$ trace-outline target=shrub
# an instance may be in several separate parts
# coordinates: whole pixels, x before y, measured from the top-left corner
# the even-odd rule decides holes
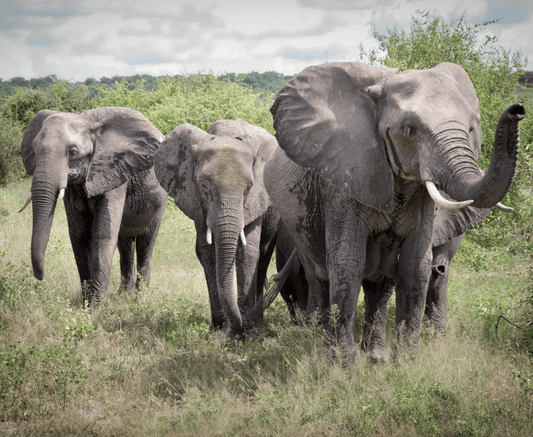
[[[20,154],[20,146],[22,139],[22,132],[23,128],[21,124],[15,121],[5,118],[0,117],[0,186],[6,185],[7,183],[18,180],[25,176],[26,172]]]

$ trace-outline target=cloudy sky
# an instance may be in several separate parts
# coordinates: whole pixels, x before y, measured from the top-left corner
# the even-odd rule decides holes
[[[165,75],[204,72],[212,72],[216,74],[274,71],[285,74],[294,74],[309,66],[325,62],[358,60],[360,43],[367,49],[378,47],[372,35],[373,26],[379,29],[396,26],[408,30],[411,15],[418,9],[431,9],[446,18],[463,16],[473,22],[503,18],[499,23],[488,26],[487,31],[497,36],[500,44],[507,49],[518,50],[529,57],[528,69],[533,69],[533,2],[529,0],[193,0],[98,0],[20,1],[0,0],[0,77],[4,80],[19,76],[31,78],[55,74],[60,78],[78,81],[91,77],[140,74]]]

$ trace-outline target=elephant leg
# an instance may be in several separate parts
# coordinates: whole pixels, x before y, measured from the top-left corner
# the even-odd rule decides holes
[[[326,332],[330,345],[341,348],[343,355],[350,357],[355,353],[354,329],[358,297],[364,274],[366,258],[366,245],[369,231],[364,220],[360,218],[358,212],[343,205],[337,205],[337,208],[332,208],[326,212],[326,250],[327,267],[330,284],[329,315]]]
[[[91,278],[89,286],[89,302],[92,307],[100,300],[107,297],[113,256],[118,240],[118,236],[120,228],[126,195],[127,183],[106,193],[94,201],[94,219],[92,229],[91,252]]]
[[[227,321],[223,309],[218,292],[216,273],[216,257],[214,244],[208,244],[206,240],[207,228],[204,223],[195,223],[197,233],[196,240],[196,255],[203,268],[208,290],[212,320],[210,330],[213,331],[223,329]]]
[[[434,323],[435,326],[442,335],[446,335],[447,311],[447,296],[449,269],[451,261],[453,257],[459,248],[465,234],[463,234],[442,245],[433,248],[433,261],[431,275],[426,299],[425,316],[430,322]]]
[[[138,276],[136,280],[136,290],[139,291],[141,280],[149,287],[150,286],[151,272],[151,261],[156,241],[157,235],[160,227],[161,219],[161,218],[154,219],[145,233],[136,238],[137,264],[137,268]]]
[[[383,277],[375,281],[363,280],[363,286],[365,302],[365,318],[363,330],[363,338],[361,348],[368,351],[370,358],[374,361],[387,361],[387,355],[385,349],[386,328],[389,302],[391,296],[394,290],[394,280],[387,277]]]
[[[241,314],[245,314],[254,306],[257,301],[257,297],[258,286],[257,282],[258,276],[258,265],[260,257],[261,227],[262,217],[260,217],[246,226],[244,230],[247,242],[244,246],[241,240],[237,248],[236,259],[236,270],[238,293],[238,306]],[[251,320],[254,326],[262,319],[262,315],[256,320]],[[252,328],[252,326],[245,326],[246,330]]]
[[[88,291],[88,287],[91,276],[90,255],[91,230],[93,221],[93,214],[90,209],[86,196],[75,187],[69,186],[66,191],[64,202],[70,238],[79,275],[82,288],[82,297],[84,302],[89,300]]]
[[[120,266],[122,282],[122,288],[127,292],[133,291],[136,279],[136,273],[134,259],[134,253],[135,237],[118,235],[118,242],[117,246],[120,254]]]
[[[276,243],[277,235],[277,230],[279,219],[279,215],[274,207],[270,206],[267,210],[262,219],[260,244],[259,249],[260,253],[257,268],[256,295],[255,300],[258,301],[263,298],[264,288],[269,266]],[[261,317],[256,323],[260,323],[262,320],[262,312]]]
[[[399,344],[403,344],[417,348],[420,331],[420,324],[425,304],[431,268],[432,253],[431,248],[431,226],[416,229],[402,244],[399,262],[396,289],[396,338]]]

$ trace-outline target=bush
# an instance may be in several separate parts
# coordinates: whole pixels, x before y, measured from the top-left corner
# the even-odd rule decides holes
[[[23,126],[19,123],[8,119],[0,117],[0,187],[10,182],[18,180],[27,175],[20,155],[20,146],[22,139]]]

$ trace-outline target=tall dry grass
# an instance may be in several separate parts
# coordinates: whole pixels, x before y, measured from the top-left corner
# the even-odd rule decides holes
[[[118,293],[119,281],[118,255],[114,261],[109,298],[95,315],[82,308],[80,287],[62,205],[58,205],[46,258],[46,277],[41,283],[33,278],[30,265],[31,209],[19,215],[16,211],[29,192],[29,181],[0,189],[0,435],[13,436],[205,436],[407,436],[411,435],[452,436],[525,436],[533,434],[533,369],[530,357],[516,346],[516,333],[509,325],[501,329],[497,340],[493,329],[500,311],[512,301],[513,293],[525,284],[520,257],[499,256],[489,270],[477,271],[454,264],[450,286],[448,335],[445,339],[436,337],[429,327],[423,333],[417,354],[389,351],[394,360],[374,366],[361,352],[351,363],[329,361],[326,355],[322,329],[316,323],[307,328],[291,326],[285,304],[280,299],[266,312],[265,322],[258,335],[243,344],[232,344],[208,335],[210,312],[203,273],[194,253],[195,226],[169,202],[153,259],[152,286],[135,296]],[[394,305],[392,301],[388,338],[393,336]],[[359,302],[358,325],[362,322],[363,301]]]

